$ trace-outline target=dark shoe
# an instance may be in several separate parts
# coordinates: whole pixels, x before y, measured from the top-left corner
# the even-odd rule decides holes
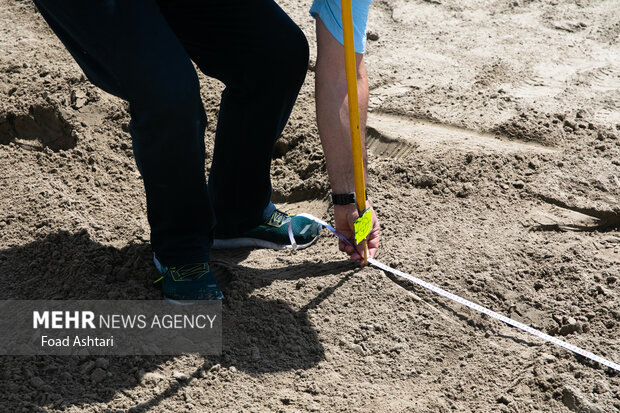
[[[171,300],[223,300],[223,295],[218,286],[216,278],[211,271],[208,263],[204,262],[171,267],[162,266],[154,254],[154,263],[161,275],[154,283],[161,282],[164,298]]]
[[[269,219],[263,223],[237,236],[231,237],[220,237],[216,234],[212,248],[218,249],[229,248],[254,247],[274,249],[278,250],[287,249],[298,249],[307,247],[313,244],[318,238],[321,228],[319,224],[307,218],[294,215],[287,214],[276,209]]]

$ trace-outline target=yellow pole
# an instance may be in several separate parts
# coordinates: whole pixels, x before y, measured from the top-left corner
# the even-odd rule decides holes
[[[341,0],[343,34],[348,97],[349,116],[351,137],[353,167],[355,184],[356,204],[360,217],[366,208],[365,181],[359,121],[359,112],[357,88],[357,76],[352,17],[352,9],[351,0]],[[362,243],[364,250],[364,264],[367,264],[368,251],[365,239]]]

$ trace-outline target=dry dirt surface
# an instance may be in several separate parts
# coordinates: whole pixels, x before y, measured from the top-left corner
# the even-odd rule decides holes
[[[616,362],[620,362],[620,17],[617,0],[375,0],[371,9],[367,62],[371,92],[368,128],[370,198],[383,222],[383,240],[379,260]],[[0,365],[0,412],[202,411],[553,412],[620,412],[620,374],[372,268],[358,269],[337,251],[335,239],[326,232],[314,247],[292,254],[265,250],[219,251],[214,260],[224,288],[224,348],[221,357],[2,357]],[[132,156],[127,104],[91,86],[29,1],[0,0],[0,299],[157,299],[142,185]],[[308,76],[290,121],[274,153],[274,200],[292,211],[307,211],[329,220],[328,184],[314,117],[314,24],[308,13],[309,1],[283,0],[279,3],[305,31],[312,47]],[[203,98],[210,123],[205,139],[209,164],[221,83],[201,77]]]

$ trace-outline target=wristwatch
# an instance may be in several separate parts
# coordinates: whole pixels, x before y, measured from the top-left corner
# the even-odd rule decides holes
[[[331,194],[332,200],[334,205],[344,205],[355,204],[356,202],[355,197],[355,193],[351,193],[337,194],[333,193]],[[366,194],[366,199],[367,197],[367,192]]]

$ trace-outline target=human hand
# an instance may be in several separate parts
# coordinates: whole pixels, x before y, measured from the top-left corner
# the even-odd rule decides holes
[[[359,217],[355,203],[349,205],[334,205],[334,217],[336,230],[351,242],[351,244],[355,245],[354,221]],[[380,238],[380,226],[374,211],[367,201],[367,206],[371,209],[372,223],[372,229],[366,240],[368,251],[368,257],[373,258],[378,251]],[[343,241],[339,239],[339,249],[349,255],[351,260],[359,261],[360,265],[364,266],[364,253],[362,243],[356,247],[347,244]]]

